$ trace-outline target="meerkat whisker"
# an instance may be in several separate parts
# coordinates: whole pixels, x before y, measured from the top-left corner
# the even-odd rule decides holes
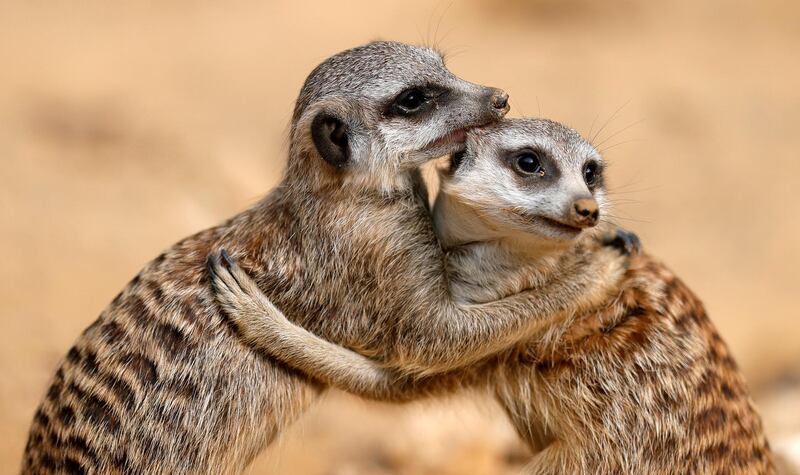
[[[586,135],[588,137],[592,137],[592,132],[594,129],[596,123],[599,118],[600,113],[597,113],[591,123],[589,130]]]
[[[645,121],[645,119],[639,119],[639,120],[632,122],[611,134],[606,137],[598,143],[592,143],[596,148],[600,149],[604,143],[606,143],[611,139],[628,130],[633,127],[637,126]]]
[[[630,139],[632,140],[627,140],[619,142],[613,144],[599,149],[601,153],[606,153],[607,151],[622,145],[639,142],[642,142],[642,140],[636,139]]]
[[[607,126],[611,123],[622,110],[630,103],[631,99],[628,99],[618,108],[614,111],[611,115],[603,124],[593,136],[592,135],[588,142],[594,144],[596,140]]]

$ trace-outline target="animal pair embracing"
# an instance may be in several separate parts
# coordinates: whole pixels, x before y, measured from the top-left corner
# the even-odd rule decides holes
[[[770,452],[742,377],[696,297],[662,265],[648,256],[622,252],[633,238],[604,224],[603,160],[594,148],[569,128],[541,119],[504,120],[509,105],[505,92],[463,81],[448,71],[440,55],[431,49],[390,42],[376,42],[337,54],[322,63],[308,76],[295,106],[287,168],[281,184],[259,203],[220,225],[182,240],[147,265],[80,337],[62,363],[35,416],[23,462],[23,473],[239,473],[331,384],[370,398],[401,400],[446,393],[467,385],[491,385],[523,439],[537,452],[528,469],[532,473],[772,473]],[[422,164],[442,155],[452,155],[432,217],[418,172]],[[216,257],[220,249],[228,250],[229,259]]]

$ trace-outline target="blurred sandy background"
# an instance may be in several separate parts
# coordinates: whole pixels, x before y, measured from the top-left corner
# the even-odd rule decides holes
[[[512,95],[512,115],[544,115],[595,135],[611,164],[611,182],[620,223],[639,232],[647,248],[667,261],[701,295],[745,371],[762,406],[775,446],[800,448],[800,414],[800,370],[800,265],[798,188],[800,169],[800,3],[787,1],[721,1],[546,0],[507,2],[259,2],[253,1],[57,2],[0,2],[0,320],[0,468],[16,472],[30,419],[56,365],[73,340],[141,266],[177,239],[214,224],[253,203],[276,183],[284,164],[285,134],[293,102],[306,74],[329,54],[377,38],[434,43],[450,54],[448,64],[456,74],[473,81],[503,87]],[[401,407],[367,403],[334,391],[253,465],[252,474],[411,474],[508,473],[525,457],[497,408],[482,398],[466,397]]]

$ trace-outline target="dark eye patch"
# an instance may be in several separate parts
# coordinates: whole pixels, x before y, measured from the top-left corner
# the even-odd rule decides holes
[[[447,90],[439,86],[433,85],[423,85],[421,86],[413,86],[403,90],[388,104],[385,115],[391,117],[412,117],[421,115],[432,110],[435,104],[442,101],[446,96]]]
[[[403,92],[395,101],[396,106],[406,111],[411,111],[418,108],[429,99],[424,90],[417,88],[413,88]]]
[[[523,151],[516,159],[516,165],[518,170],[523,173],[529,175],[535,175],[544,176],[545,172],[539,154],[535,151]]]
[[[537,149],[525,148],[520,150],[511,151],[507,153],[507,158],[509,165],[517,174],[525,178],[532,177],[545,177],[548,173],[548,169],[545,164],[548,159],[546,153]]]
[[[603,178],[603,165],[593,159],[584,164],[582,172],[584,180],[589,189],[593,189],[602,184]]]
[[[553,183],[560,179],[561,175],[561,171],[558,163],[550,154],[547,150],[535,146],[516,149],[507,149],[499,152],[499,156],[502,160],[502,163],[509,168],[516,174],[517,178],[523,186],[535,186],[536,184]]]

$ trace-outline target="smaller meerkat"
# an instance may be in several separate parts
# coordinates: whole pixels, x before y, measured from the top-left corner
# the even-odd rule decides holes
[[[665,474],[681,473],[758,474],[775,472],[769,447],[745,383],[731,355],[696,296],[664,266],[647,255],[637,255],[613,285],[615,293],[592,308],[553,313],[523,345],[461,369],[422,377],[405,373],[320,338],[289,321],[230,258],[214,267],[217,297],[247,341],[314,378],[368,398],[397,401],[445,393],[460,385],[491,385],[519,434],[537,453],[526,470],[536,474],[576,473]],[[470,132],[465,153],[455,154],[434,208],[436,227],[448,254],[451,291],[458,300],[475,303],[495,299],[518,286],[523,276],[540,285],[563,278],[570,263],[602,258],[603,250],[586,230],[598,223],[605,206],[602,158],[577,132],[549,120],[511,120]]]

